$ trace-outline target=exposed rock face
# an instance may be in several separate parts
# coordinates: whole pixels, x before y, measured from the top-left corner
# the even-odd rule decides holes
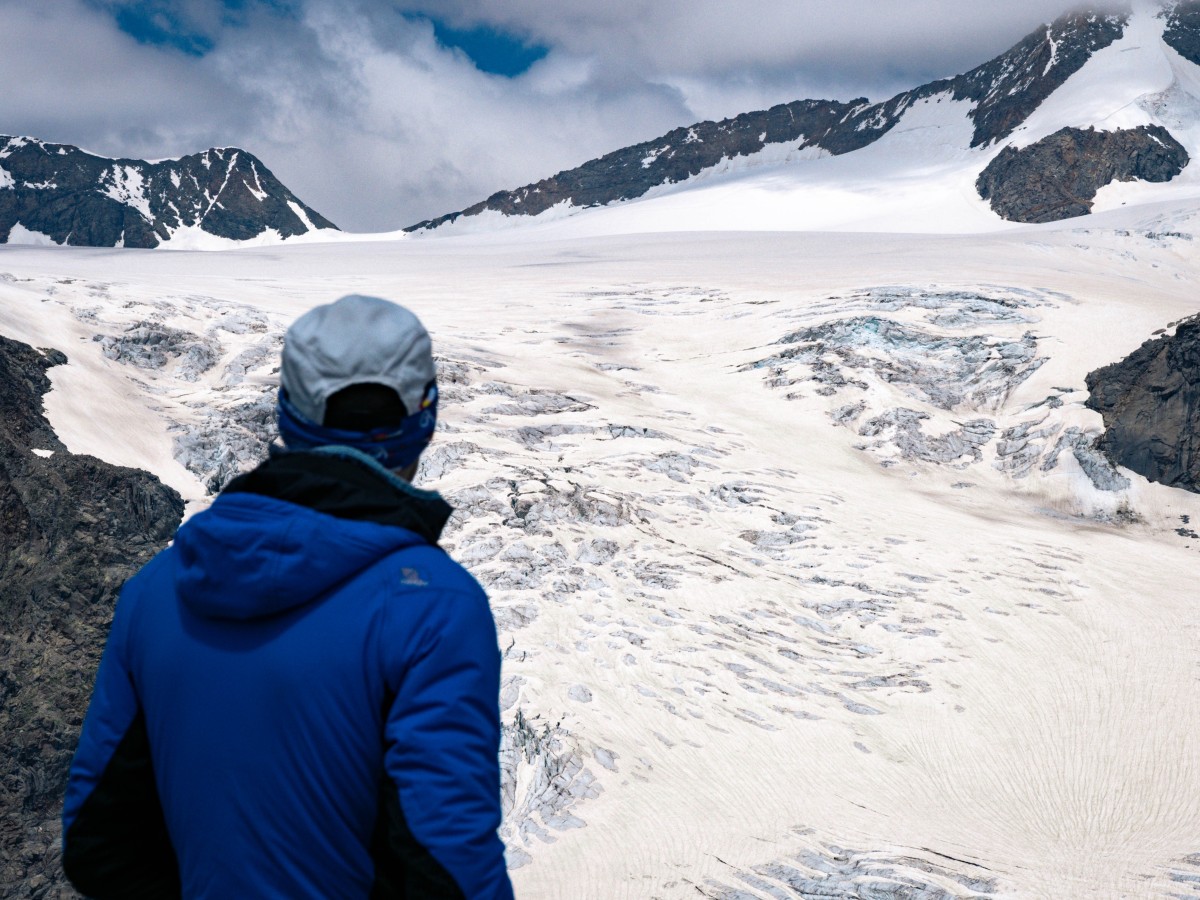
[[[1186,59],[1200,65],[1200,0],[1185,0],[1176,5],[1167,16],[1167,26],[1164,33],[1164,41]]]
[[[0,135],[0,243],[9,241],[14,225],[48,237],[55,242],[81,246],[151,248],[159,245],[179,229],[195,225],[209,234],[234,240],[247,240],[273,228],[284,238],[335,225],[302,203],[253,155],[234,148],[214,149],[178,159],[154,163],[128,159],[107,159],[89,154],[75,147]]]
[[[1156,125],[1109,132],[1065,128],[1026,148],[1006,147],[979,176],[976,186],[982,198],[989,201],[993,210],[1003,218],[1024,223],[1048,222],[1089,214],[1098,190],[1114,181],[1143,180],[1153,182],[1167,182],[1177,176],[1190,161],[1187,151],[1166,129]]]
[[[150,474],[67,453],[43,415],[42,396],[51,386],[44,370],[67,360],[58,350],[44,352],[0,336],[0,760],[0,895],[13,898],[75,896],[62,879],[59,855],[61,805],[67,772],[120,585],[173,536],[184,506],[178,494]]]
[[[1200,493],[1200,319],[1180,324],[1175,335],[1148,341],[1126,359],[1097,370],[1086,377],[1091,395],[1086,404],[1103,415],[1106,431],[1098,446],[1117,463],[1152,481]]]
[[[1044,100],[1084,66],[1094,53],[1111,45],[1122,37],[1129,20],[1128,15],[1103,15],[1095,13],[1079,12],[1065,15],[1033,32],[1006,53],[979,67],[948,82],[953,86],[956,99],[969,99],[977,105],[972,115],[976,128],[971,147],[985,146],[1008,136],[1036,110]]]
[[[1092,54],[1116,41],[1124,32],[1128,16],[1073,13],[1035,31],[1005,54],[961,76],[933,82],[874,105],[864,98],[846,103],[822,100],[803,100],[717,122],[704,122],[669,132],[661,138],[621,149],[531,185],[497,194],[464,210],[412,225],[407,231],[429,229],[492,209],[506,215],[537,215],[564,201],[575,207],[588,207],[641,197],[654,187],[682,181],[727,159],[754,154],[771,145],[794,142],[794,149],[814,149],[838,156],[868,146],[892,129],[914,102],[943,95],[957,101],[970,101],[975,129],[972,146],[984,146],[1008,136],[1054,91],[1085,64]]]

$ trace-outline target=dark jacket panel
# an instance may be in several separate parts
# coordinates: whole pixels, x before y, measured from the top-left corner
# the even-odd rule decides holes
[[[139,713],[118,745],[101,778],[80,808],[65,839],[64,869],[69,879],[81,893],[95,900],[126,898],[130,900],[167,900],[180,897],[179,871],[159,801],[143,715]]]

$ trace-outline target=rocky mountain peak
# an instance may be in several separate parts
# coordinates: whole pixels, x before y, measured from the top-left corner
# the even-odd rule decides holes
[[[1193,63],[1200,64],[1200,0],[1182,0],[1168,5],[1163,9],[1161,16],[1165,19],[1164,41],[1186,59]]]
[[[1010,135],[1043,101],[1086,63],[1094,53],[1110,45],[1123,36],[1130,17],[1127,13],[1076,12],[1067,14],[1033,32],[1007,52],[977,68],[943,83],[954,93],[955,99],[972,101],[976,106],[970,116],[975,124],[975,134],[971,146],[976,147],[994,143]],[[918,90],[929,90],[933,85]]]
[[[176,159],[157,161],[103,158],[70,145],[47,143],[33,138],[0,136],[0,242],[28,239],[83,246],[155,247],[170,240],[182,230],[197,229],[209,235],[239,241],[258,237],[271,228],[282,238],[337,226],[303,203],[255,156],[239,148],[216,148]]]

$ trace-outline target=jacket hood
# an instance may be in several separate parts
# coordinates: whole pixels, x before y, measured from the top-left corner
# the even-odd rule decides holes
[[[248,620],[270,616],[309,602],[388,555],[409,546],[434,543],[451,509],[437,494],[411,488],[361,454],[312,452],[279,454],[230,484],[210,508],[196,515],[179,530],[174,544],[175,580],[179,598],[194,613],[209,618]]]
[[[181,601],[197,614],[211,618],[249,619],[269,616],[306,603],[392,552],[423,541],[415,534],[399,528],[342,520],[282,501],[254,494],[236,494],[219,498],[212,506],[182,526],[175,540],[176,582]]]

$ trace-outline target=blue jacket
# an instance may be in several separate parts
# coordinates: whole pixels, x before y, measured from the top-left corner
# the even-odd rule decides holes
[[[416,490],[358,453],[320,451],[280,454],[232,484],[123,589],[70,776],[64,812],[64,868],[79,890],[91,897],[276,898],[461,897],[512,898],[499,837],[498,700],[500,656],[487,598],[475,580],[435,545],[450,508],[435,494]]]

